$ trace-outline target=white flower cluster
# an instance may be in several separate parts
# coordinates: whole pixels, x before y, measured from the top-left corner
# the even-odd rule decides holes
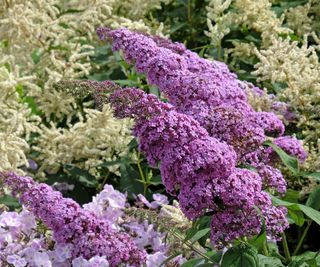
[[[204,33],[212,39],[213,45],[216,45],[225,35],[229,33],[232,26],[239,25],[253,29],[256,31],[261,33],[262,43],[264,46],[269,44],[271,37],[281,33],[283,34],[292,32],[292,30],[282,26],[284,15],[279,18],[277,17],[276,13],[271,10],[271,2],[268,0],[211,0],[207,7],[207,22],[209,30]]]
[[[31,132],[36,132],[38,129],[37,124],[39,123],[39,119],[35,116],[31,114],[31,111],[23,101],[16,89],[18,87],[27,86],[31,85],[33,78],[32,76],[19,76],[19,68],[15,65],[14,58],[3,54],[3,49],[0,47],[0,111],[0,162],[0,171],[14,170],[17,171],[21,167],[28,166],[28,162],[24,152],[29,151],[29,146],[26,140],[28,140]]]
[[[99,176],[97,166],[103,162],[113,160],[124,152],[132,138],[130,134],[130,120],[118,120],[113,117],[112,111],[109,105],[105,105],[102,111],[91,109],[84,109],[85,114],[84,119],[80,117],[80,121],[71,126],[71,128],[57,128],[52,122],[51,127],[41,126],[41,133],[36,145],[31,148],[39,153],[37,160],[40,166],[38,172],[43,175],[45,170],[52,172],[57,171],[64,164],[68,164],[72,162],[79,162],[74,164],[80,168],[90,171],[91,175]],[[113,166],[108,169],[113,172],[117,172],[117,166]]]
[[[40,172],[46,168],[55,169],[58,164],[67,163],[78,158],[85,157],[84,167],[94,173],[93,166],[105,159],[109,159],[113,153],[121,153],[130,138],[127,121],[114,120],[108,106],[102,113],[86,108],[84,120],[72,126],[72,119],[81,117],[83,107],[78,104],[72,96],[60,91],[56,91],[53,85],[62,79],[77,79],[87,77],[92,69],[91,57],[94,53],[95,45],[98,41],[95,31],[98,26],[105,25],[112,27],[126,27],[146,32],[160,33],[163,28],[160,24],[145,18],[150,10],[161,7],[161,3],[167,3],[167,0],[142,1],[138,4],[130,0],[121,1],[111,0],[82,0],[78,1],[52,0],[38,0],[34,1],[16,0],[0,0],[0,106],[1,110],[0,119],[0,170],[15,170],[28,164],[26,155],[29,150],[29,136],[31,132],[40,133],[39,137],[32,140],[34,147],[40,153],[38,158],[31,157],[40,161]],[[30,109],[23,99],[26,97],[35,102],[37,109],[45,120],[39,131],[40,117],[32,114]],[[61,129],[58,125],[65,120],[70,129]],[[139,12],[139,20],[133,21],[134,13]],[[47,128],[48,122],[51,126]]]
[[[284,39],[276,38],[272,40],[272,45],[266,49],[260,51],[256,50],[256,54],[260,61],[255,66],[256,70],[254,73],[258,76],[260,80],[270,80],[273,82],[281,82],[286,84],[286,88],[278,94],[280,98],[284,100],[295,109],[298,115],[297,125],[302,129],[305,137],[305,144],[308,144],[311,155],[315,153],[315,155],[309,159],[316,163],[310,168],[320,169],[319,160],[314,160],[319,158],[320,149],[319,151],[320,135],[319,107],[320,105],[320,65],[318,56],[316,52],[317,47],[309,45],[307,40],[308,36],[305,34],[302,46],[296,41],[293,42],[288,39]]]
[[[317,52],[320,48],[320,41],[315,31],[319,30],[319,19],[320,9],[318,1],[311,0],[305,4],[287,8],[279,18],[272,8],[272,0],[211,0],[207,8],[208,25],[209,29],[206,33],[212,40],[213,45],[216,45],[217,41],[229,33],[231,27],[237,26],[252,29],[261,34],[261,45],[259,49],[253,42],[233,40],[233,48],[225,49],[225,55],[233,66],[238,59],[245,59],[252,62],[258,58],[258,63],[254,66],[256,70],[252,73],[258,77],[258,81],[267,81],[282,84],[285,88],[278,92],[274,99],[286,102],[296,114],[294,118],[297,125],[302,131],[306,148],[309,152],[309,157],[305,165],[309,169],[320,170],[319,156],[320,152],[320,120],[319,116],[320,96],[320,66]],[[250,94],[249,98],[254,107],[260,110],[268,111],[273,104],[268,99],[256,94]],[[290,40],[290,33],[302,37],[302,41]],[[314,44],[310,44],[310,38],[314,40]]]

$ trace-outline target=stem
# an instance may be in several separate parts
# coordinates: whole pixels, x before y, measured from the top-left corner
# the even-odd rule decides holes
[[[281,233],[282,241],[282,243],[284,251],[285,257],[287,261],[288,262],[292,261],[291,260],[290,252],[288,246],[285,233],[283,233],[285,232]]]
[[[191,22],[191,2],[192,1],[188,0],[187,8],[188,10],[188,21]]]
[[[192,245],[193,244],[188,241],[184,242],[184,244],[190,248],[192,250],[208,261],[214,264],[218,264],[218,263],[214,261],[197,248]],[[177,233],[173,231],[171,231],[173,235],[179,239],[179,240],[183,241],[183,237],[181,236]]]
[[[311,225],[312,221],[309,221],[307,225],[302,234],[301,238],[300,238],[296,248],[295,249],[293,253],[293,256],[295,256],[299,251],[302,245],[304,240]]]
[[[143,171],[140,164],[141,160],[140,162],[140,152],[138,152],[138,157],[137,164],[140,176],[142,181],[143,181],[144,191],[144,196],[146,195],[147,189],[148,187],[147,182],[144,175]]]
[[[109,176],[110,172],[108,172],[105,176],[102,183],[100,185],[100,190],[102,190],[102,189],[106,183],[107,180]]]
[[[221,41],[219,42],[218,51],[218,60],[221,61],[222,61],[222,50]]]

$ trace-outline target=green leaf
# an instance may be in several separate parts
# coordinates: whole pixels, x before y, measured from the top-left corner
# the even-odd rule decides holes
[[[299,173],[298,172],[298,161],[295,157],[289,156],[286,152],[276,145],[274,144],[270,141],[267,141],[263,144],[272,148],[278,155],[285,166],[295,174]]]
[[[135,138],[133,138],[129,143],[127,146],[130,152],[131,152],[136,149],[137,149],[138,145],[137,139]]]
[[[223,255],[223,250],[215,251],[216,250],[211,250],[205,253],[205,255],[209,257],[213,262],[220,262],[221,259]]]
[[[39,63],[41,58],[41,52],[39,48],[37,48],[33,50],[31,54],[31,57],[34,63],[35,64]]]
[[[179,266],[182,267],[190,267],[199,266],[197,265],[203,261],[205,260],[202,259],[193,259],[189,260],[181,265]]]
[[[309,173],[303,172],[300,174],[304,177],[310,177],[314,178],[318,180],[320,180],[320,172]]]
[[[258,256],[259,260],[259,267],[284,267],[284,266],[281,261],[281,260],[275,257],[269,257],[262,255],[259,254]]]
[[[316,210],[319,210],[320,208],[320,186],[319,186],[315,188],[309,196],[306,203],[306,206],[308,206]]]
[[[298,261],[291,261],[289,265],[287,266],[290,267],[310,267],[310,265],[304,261],[302,260]]]
[[[286,201],[294,203],[298,203],[299,201],[300,196],[299,195],[299,191],[298,191],[291,189],[287,189],[287,191],[285,195],[282,199]]]
[[[319,225],[320,225],[320,212],[310,207],[300,204],[299,205],[299,206],[301,210],[304,214],[315,222]]]
[[[153,94],[156,95],[159,99],[160,95],[160,92],[158,88],[153,86],[150,86],[149,92],[151,93],[149,94]]]
[[[171,34],[177,31],[181,28],[185,26],[186,24],[187,26],[187,22],[179,22],[181,23],[176,23],[176,25],[172,26],[170,31],[170,35]]]
[[[5,195],[0,198],[0,204],[3,204],[11,209],[11,210],[17,208],[21,206],[16,198],[13,197],[9,195]]]
[[[161,175],[155,175],[157,176],[153,176],[151,181],[150,182],[151,185],[156,185],[154,186],[162,184],[162,180]]]
[[[67,164],[63,166],[65,167],[64,168],[73,178],[74,179],[78,181],[85,186],[88,187],[96,188],[98,185],[99,184],[95,177],[85,170],[83,170],[77,167],[72,165]]]
[[[299,226],[302,226],[303,225],[305,221],[304,216],[302,212],[303,211],[293,210],[289,208],[288,211],[288,213],[290,217],[293,221],[293,222]]]
[[[16,90],[18,93],[20,98],[22,99],[23,98],[25,93],[24,94],[24,90],[23,85],[19,84],[16,85]]]
[[[23,98],[23,102],[26,103],[27,103],[28,107],[30,108],[32,113],[34,114],[41,115],[41,110],[40,112],[37,108],[36,102],[34,98],[30,96],[26,96]]]
[[[185,238],[183,242],[185,242],[191,239],[193,235],[194,236],[197,232],[198,230],[197,228],[193,226],[193,227],[188,229],[186,232]]]
[[[319,225],[320,225],[320,212],[312,208],[301,204],[293,203],[288,202],[277,198],[273,196],[271,196],[273,203],[277,206],[284,206],[288,208],[289,209],[297,210],[301,210],[307,217],[311,219]]]
[[[260,249],[262,248],[263,244],[267,241],[266,234],[266,227],[264,217],[262,215],[260,210],[258,210],[260,216],[262,221],[262,227],[260,232],[256,237],[249,241],[249,243],[255,247],[255,248]]]
[[[221,267],[258,267],[259,265],[259,261],[257,251],[253,248],[245,244],[240,244],[240,245],[230,248],[224,255],[222,260]]]
[[[137,81],[131,80],[114,80],[114,82],[122,86],[136,86],[141,84],[137,83]]]
[[[181,252],[177,252],[167,258],[161,263],[159,267],[166,266],[166,264],[170,262],[171,260],[175,258],[181,254],[183,253]]]
[[[204,228],[206,229],[202,229],[195,233],[190,239],[191,242],[193,243],[197,241],[208,234],[210,232],[210,228]]]
[[[119,164],[123,163],[122,162],[121,160],[116,160],[114,161],[105,161],[97,166],[100,167],[108,167],[113,166]]]
[[[138,181],[140,176],[138,171],[130,164],[122,163],[120,166],[120,171],[121,175],[120,180],[120,184],[119,184],[121,192],[127,192],[129,197],[127,198],[132,199],[132,194],[138,195],[139,194],[143,194],[144,191],[143,184],[136,182]]]
[[[299,263],[301,266],[316,267],[320,266],[320,254],[316,252],[308,251],[300,255],[292,257],[292,265],[288,265],[291,267],[300,267]]]

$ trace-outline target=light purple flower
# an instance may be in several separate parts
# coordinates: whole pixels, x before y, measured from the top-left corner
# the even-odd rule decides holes
[[[34,256],[33,257],[33,262],[35,267],[52,267],[52,263],[50,259],[48,254],[44,252],[35,252]]]
[[[153,209],[157,209],[159,207],[163,205],[165,205],[169,203],[167,196],[160,194],[156,193],[158,194],[153,194],[153,199],[155,200],[150,203],[150,202],[141,194],[138,195],[139,200],[143,203],[149,208]]]
[[[84,209],[89,210],[95,213],[98,217],[107,221],[111,223],[115,223],[118,219],[118,218],[122,216],[123,212],[126,202],[126,196],[122,193],[115,189],[110,185],[105,185],[103,190],[93,198],[92,202],[87,204],[83,205]]]
[[[26,260],[21,257],[17,255],[10,255],[7,257],[7,261],[10,265],[11,264],[15,267],[23,267],[27,265],[27,264]]]
[[[20,195],[20,202],[24,205],[49,228],[53,231],[53,237],[57,244],[72,244],[72,257],[77,257],[82,256],[87,259],[97,255],[106,256],[111,266],[117,266],[121,263],[129,263],[133,265],[139,265],[145,261],[145,252],[138,249],[127,234],[113,231],[111,225],[106,221],[101,220],[92,212],[82,209],[76,202],[71,199],[63,198],[60,192],[54,191],[49,185],[34,183],[30,177],[19,176],[13,173],[1,174],[4,179],[4,184],[15,190],[16,194]],[[45,262],[45,255],[39,253],[34,254],[39,257],[39,262]]]

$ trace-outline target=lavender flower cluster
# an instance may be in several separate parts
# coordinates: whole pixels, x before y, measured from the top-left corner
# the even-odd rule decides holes
[[[13,173],[3,174],[4,184],[10,188],[14,194],[19,196],[20,203],[24,205],[34,216],[42,221],[53,233],[53,238],[58,246],[67,246],[70,254],[72,258],[83,257],[76,261],[88,260],[93,257],[98,256],[104,256],[110,266],[118,266],[123,263],[133,266],[139,266],[146,260],[146,256],[145,252],[137,247],[127,234],[114,231],[111,224],[108,221],[100,219],[91,211],[83,209],[74,201],[70,199],[63,198],[61,193],[53,190],[51,187],[45,184],[39,184],[35,182],[29,177],[19,176]]]
[[[261,213],[264,218],[268,234],[275,237],[288,226],[285,208],[272,206],[270,196],[262,190],[272,188],[282,194],[286,191],[286,182],[281,173],[276,167],[279,160],[272,148],[264,148],[263,144],[269,136],[274,137],[274,143],[290,154],[298,157],[302,162],[307,157],[298,139],[283,135],[285,127],[275,114],[267,112],[255,112],[248,103],[242,82],[237,79],[236,75],[230,72],[224,63],[206,60],[188,50],[181,44],[157,37],[149,36],[124,29],[114,30],[100,28],[97,32],[101,39],[110,37],[114,50],[122,50],[126,61],[134,63],[138,72],[145,73],[150,83],[157,86],[169,100],[169,104],[163,103],[155,97],[136,89],[126,89],[112,93],[110,100],[118,117],[134,117],[136,122],[133,133],[139,140],[140,149],[145,153],[149,163],[155,167],[159,163],[164,185],[169,193],[178,195],[181,207],[188,218],[195,219],[207,212],[212,212],[212,241],[215,246],[220,247],[237,238],[244,236],[251,236],[261,230]],[[249,164],[257,168],[257,173],[236,167],[240,163]]]
[[[185,215],[190,219],[198,218],[208,212],[212,213],[211,239],[215,246],[221,247],[237,238],[244,236],[251,236],[261,231],[261,219],[259,208],[266,222],[268,233],[275,238],[287,225],[285,208],[272,206],[271,200],[268,194],[262,190],[262,178],[256,173],[250,170],[237,168],[237,155],[231,146],[209,135],[207,131],[191,116],[175,111],[170,104],[163,103],[154,96],[146,94],[140,90],[127,88],[113,93],[110,98],[111,103],[115,108],[115,114],[121,117],[132,114],[136,121],[133,132],[139,141],[139,147],[146,155],[148,162],[154,166],[159,165],[162,176],[163,182],[168,192],[174,195],[178,195],[180,206]]]
[[[66,243],[59,243],[52,237],[52,231],[43,226],[36,215],[35,210],[26,204],[20,212],[9,212],[5,211],[0,214],[0,267],[7,263],[15,267],[71,267],[103,267],[114,266],[110,257],[120,257],[117,255],[111,255],[112,251],[105,250],[103,255],[96,255],[90,258],[86,258],[82,256],[74,257],[74,250],[77,245],[73,240]],[[126,195],[116,190],[110,185],[105,185],[103,190],[93,198],[92,202],[88,203],[83,206],[83,211],[110,225],[113,232],[121,232],[125,231],[129,234],[131,239],[140,251],[148,250],[145,261],[146,267],[160,266],[163,261],[167,259],[170,253],[168,245],[166,241],[166,234],[157,230],[156,226],[145,220],[141,222],[139,218],[132,216],[127,216],[123,211],[130,208]],[[26,194],[28,188],[33,188],[36,184],[27,177],[22,177],[11,174],[6,176],[6,182],[13,190],[17,190],[18,195]],[[156,210],[169,203],[166,196],[158,194],[153,195],[154,200],[150,203],[141,195],[138,196],[141,202],[151,209]],[[179,265],[185,261],[184,257],[178,256],[170,261],[173,265],[178,264]],[[122,262],[122,266],[135,266],[138,264],[127,260],[127,262]],[[40,204],[47,199],[44,195],[44,200],[35,199],[36,206],[40,208]],[[56,216],[61,217],[58,209],[52,216],[52,221],[56,219]],[[61,208],[56,205],[51,209]],[[120,242],[115,240],[109,242]],[[52,189],[48,194],[52,194]],[[86,245],[91,246],[91,242]],[[118,238],[117,234],[114,238]]]

